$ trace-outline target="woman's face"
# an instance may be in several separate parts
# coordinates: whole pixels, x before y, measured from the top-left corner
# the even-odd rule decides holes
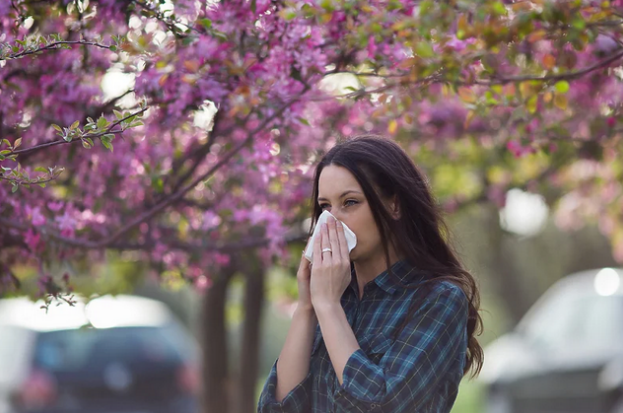
[[[355,261],[360,257],[366,257],[375,256],[382,248],[380,235],[369,205],[361,187],[353,175],[345,168],[334,165],[330,165],[322,169],[319,179],[317,201],[322,210],[327,210],[339,220],[348,226],[355,234],[357,238],[357,245],[350,253],[350,260]]]

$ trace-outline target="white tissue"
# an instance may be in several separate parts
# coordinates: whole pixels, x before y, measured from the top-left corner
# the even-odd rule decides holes
[[[325,210],[319,217],[315,227],[313,233],[308,242],[305,252],[305,257],[312,263],[313,251],[313,247],[316,236],[320,236],[321,225],[326,222],[329,217],[335,218],[329,211]],[[351,230],[342,222],[344,230],[346,240],[348,245],[349,253],[355,247],[357,243],[357,239],[355,233]]]

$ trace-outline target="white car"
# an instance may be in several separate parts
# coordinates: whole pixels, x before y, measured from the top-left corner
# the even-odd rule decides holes
[[[623,269],[601,268],[568,275],[553,285],[532,307],[521,320],[513,331],[502,336],[484,348],[485,360],[479,379],[486,385],[487,413],[623,413]]]

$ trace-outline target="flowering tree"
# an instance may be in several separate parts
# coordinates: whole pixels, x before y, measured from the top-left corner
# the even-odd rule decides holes
[[[621,140],[623,86],[621,76],[623,6],[619,1],[478,1],[232,0],[227,2],[184,0],[66,0],[45,2],[14,0],[0,2],[0,258],[3,289],[16,282],[12,267],[27,262],[40,269],[40,291],[57,295],[65,291],[59,275],[50,273],[49,262],[101,258],[104,250],[132,250],[164,276],[182,278],[202,289],[212,285],[214,275],[231,268],[233,254],[252,249],[263,266],[288,255],[287,242],[301,238],[293,229],[307,214],[311,165],[336,136],[375,132],[394,137],[416,156],[424,151],[438,157],[440,166],[464,150],[483,161],[469,171],[470,187],[441,193],[440,199],[450,211],[470,202],[492,201],[502,206],[507,188],[520,185],[536,191],[544,184],[557,190],[547,199],[558,208],[560,224],[570,226],[594,218],[613,243],[616,258],[623,261]],[[118,74],[131,80],[129,87],[113,97],[101,86]],[[513,158],[530,160],[530,174],[521,177],[508,167]]]

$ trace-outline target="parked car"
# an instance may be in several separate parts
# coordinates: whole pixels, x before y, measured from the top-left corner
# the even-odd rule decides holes
[[[487,413],[623,413],[623,269],[604,268],[574,273],[558,281],[532,306],[513,331],[500,337],[485,348],[485,360],[480,379],[486,386]]]
[[[150,299],[125,295],[97,297],[86,303],[82,298],[72,307],[65,303],[59,306],[52,304],[46,314],[41,302],[35,303],[26,298],[0,299],[0,413],[198,413],[197,395],[199,388],[199,351],[195,340],[163,303]]]

